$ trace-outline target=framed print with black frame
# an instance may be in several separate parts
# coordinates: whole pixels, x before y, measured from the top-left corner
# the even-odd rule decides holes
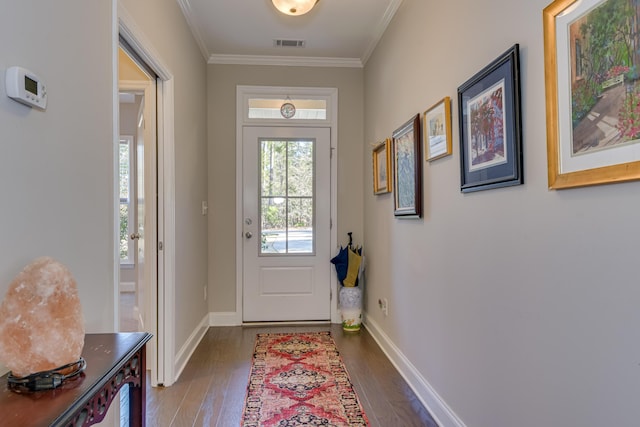
[[[638,106],[640,102],[640,55],[638,51],[640,40],[640,8],[637,3],[624,0],[555,0],[543,10],[548,176],[548,189],[559,189],[620,182],[640,179],[640,119]]]
[[[391,192],[391,152],[390,154],[391,146],[391,139],[387,138],[384,142],[381,142],[374,147],[373,152],[373,180],[374,194],[377,195]]]
[[[459,127],[460,133],[461,192],[470,192],[523,184],[522,157],[522,142],[519,53],[519,45],[517,43],[458,88]]]
[[[393,150],[394,176],[393,180],[394,192],[394,216],[404,218],[420,218],[422,214],[422,177],[421,146],[420,115],[417,114],[393,132]]]

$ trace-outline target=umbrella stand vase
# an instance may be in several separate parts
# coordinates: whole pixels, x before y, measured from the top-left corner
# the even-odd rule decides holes
[[[344,331],[359,331],[361,326],[362,318],[362,288],[357,286],[353,287],[341,286],[339,293],[339,298],[342,320],[342,326]]]

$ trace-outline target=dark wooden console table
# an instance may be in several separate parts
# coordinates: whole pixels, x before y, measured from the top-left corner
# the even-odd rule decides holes
[[[85,371],[80,377],[52,390],[44,391],[17,393],[8,388],[6,375],[0,378],[0,426],[18,426],[22,427],[57,426],[72,427],[89,426],[103,420],[111,403],[118,392],[125,384],[130,386],[130,405],[129,410],[130,426],[145,427],[146,382],[145,345],[152,335],[146,333],[114,333],[112,334],[86,334],[82,356],[87,364]]]

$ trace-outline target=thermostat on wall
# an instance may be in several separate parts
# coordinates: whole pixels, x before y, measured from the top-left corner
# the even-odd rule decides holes
[[[5,84],[7,96],[15,100],[31,107],[35,107],[44,110],[46,109],[47,99],[47,91],[44,83],[37,75],[26,69],[18,66],[14,66],[7,69],[6,73]]]

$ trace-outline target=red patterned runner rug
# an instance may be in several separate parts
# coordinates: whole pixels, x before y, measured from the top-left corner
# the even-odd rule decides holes
[[[241,427],[294,427],[307,426],[338,427],[369,426],[368,420],[359,401],[335,344],[329,332],[316,332],[312,333],[280,333],[258,334],[253,359]]]

